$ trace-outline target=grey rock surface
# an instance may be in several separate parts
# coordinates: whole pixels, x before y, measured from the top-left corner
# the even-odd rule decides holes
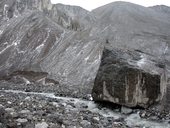
[[[155,6],[149,7],[157,11],[158,12],[159,12],[165,15],[170,16],[169,12],[170,14],[170,7],[165,5],[157,5]]]
[[[0,64],[0,77],[11,75],[14,71],[28,71],[28,76],[32,75],[30,71],[38,72],[42,72],[42,76],[38,79],[44,78],[44,73],[47,73],[46,77],[69,84],[74,85],[84,85],[84,83],[90,83],[95,77],[99,63],[102,45],[94,39],[97,37],[89,37],[90,27],[95,18],[87,11],[79,7],[75,7],[63,5],[53,5],[48,1],[50,0],[28,1],[5,0],[0,2],[1,10],[1,22],[0,31],[1,29],[0,38],[0,50],[1,48],[0,57],[2,58]],[[75,19],[80,21],[74,21]]]
[[[93,90],[93,96],[94,100],[100,100],[113,101],[116,103],[123,104],[129,106],[136,106],[140,101],[139,106],[143,106],[151,104],[145,102],[148,97],[145,92],[140,93],[143,89],[138,88],[134,91],[136,94],[132,93],[134,89],[129,89],[131,92],[127,91],[128,87],[124,78],[130,77],[130,72],[134,74],[132,82],[137,82],[132,84],[133,86],[137,86],[137,83],[140,83],[140,79],[136,81],[139,72],[142,72],[142,77],[146,76],[148,83],[145,82],[146,86],[149,82],[150,83],[148,87],[151,87],[149,94],[154,94],[151,99],[155,97],[151,103],[162,99],[166,92],[167,80],[169,77],[169,40],[169,35],[170,33],[167,26],[169,26],[169,17],[165,13],[161,13],[152,8],[148,8],[133,4],[125,2],[116,2],[100,7],[92,11],[92,12],[97,18],[99,22],[93,29],[95,32],[98,28],[101,30],[99,35],[103,35],[101,38],[105,37],[105,49],[114,53],[107,55],[105,50],[104,50],[102,58],[101,63],[97,76],[95,80],[95,84]],[[107,98],[102,97],[102,94],[104,94],[104,85],[107,87],[105,91],[108,92]],[[145,97],[141,98],[140,94],[142,94]],[[124,70],[126,66],[129,70]],[[129,98],[132,96],[136,100]],[[133,101],[128,103],[129,99]],[[154,92],[153,89],[157,89]],[[101,99],[99,97],[101,93]],[[120,96],[125,98],[120,98]],[[121,78],[121,74],[123,75]],[[125,94],[129,94],[128,96]],[[138,100],[138,96],[140,97]],[[97,93],[97,95],[94,94]]]
[[[3,121],[1,124],[2,128],[11,127],[19,128],[17,127],[30,128],[35,128],[35,126],[42,128],[42,127],[57,128],[65,127],[72,128],[76,127],[80,128],[84,128],[88,127],[93,128],[114,128],[112,127],[121,128],[145,127],[152,128],[169,128],[170,126],[168,123],[162,120],[154,120],[156,121],[146,120],[148,118],[141,119],[138,113],[134,113],[129,115],[124,115],[120,113],[115,111],[113,107],[107,108],[105,107],[101,108],[100,105],[92,101],[84,100],[76,98],[62,97],[56,97],[47,93],[23,92],[25,91],[8,90],[4,91],[0,90],[0,103],[6,108],[10,107],[15,109],[18,116],[14,118],[8,115],[6,111],[4,112]],[[30,113],[24,115],[19,112],[25,109],[30,110]],[[21,119],[25,119],[29,122],[19,123],[16,121]],[[83,108],[85,107],[78,107],[74,104],[79,104],[78,106],[84,105],[82,103],[86,104],[89,107]],[[149,115],[155,114],[148,111],[145,115]],[[159,114],[164,118],[165,118],[165,114]],[[7,102],[9,101],[13,103],[9,105]],[[66,107],[63,107],[63,104],[66,104]],[[170,116],[166,119],[169,120]],[[28,99],[29,96],[29,101]]]
[[[152,99],[161,99],[166,91],[166,78],[162,75],[169,77],[170,65],[170,53],[169,44],[170,26],[169,17],[161,8],[161,12],[153,8],[148,8],[125,2],[115,2],[98,8],[90,12],[82,8],[75,6],[61,5],[63,4],[52,5],[50,0],[1,0],[0,5],[0,80],[19,80],[16,82],[23,83],[24,80],[28,84],[35,82],[42,84],[49,85],[56,84],[65,85],[69,88],[74,88],[82,90],[86,88],[91,90],[100,65],[104,47],[109,47],[109,50],[114,52],[114,50],[123,49],[123,51],[132,51],[132,56],[127,52],[127,56],[123,56],[124,59],[128,61],[126,65],[131,65],[133,70],[143,71],[147,73],[148,81],[155,79],[159,82],[153,83],[159,88],[154,88],[158,91]],[[133,56],[137,56],[137,61],[133,59]],[[169,10],[167,6],[165,10]]]
[[[35,126],[35,128],[48,128],[48,124],[45,122],[41,122],[43,123],[37,123]]]
[[[93,99],[96,101],[107,101],[127,106],[132,107],[139,106],[143,107],[147,107],[153,103],[157,102],[157,101],[161,100],[161,96],[162,92],[161,88],[164,86],[161,82],[161,75],[157,74],[154,72],[148,71],[148,69],[156,70],[160,72],[164,70],[156,66],[158,64],[155,62],[144,62],[145,67],[141,67],[141,56],[144,54],[133,51],[126,51],[119,49],[120,50],[116,49],[110,51],[109,49],[104,49],[100,67],[95,80],[93,89],[92,94]]]

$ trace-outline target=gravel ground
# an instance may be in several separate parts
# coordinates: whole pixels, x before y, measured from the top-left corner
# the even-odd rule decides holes
[[[158,112],[159,108],[152,107],[146,110],[134,109],[123,108],[115,107],[114,108],[109,105],[104,104],[99,104],[89,100],[90,98],[90,92],[88,89],[80,90],[76,90],[76,88],[62,86],[60,85],[53,85],[49,86],[37,84],[26,85],[24,84],[16,84],[8,82],[2,81],[0,83],[0,128],[170,128],[170,125],[168,124],[169,118],[170,120],[168,113],[164,114]]]
[[[63,85],[58,84],[56,85],[44,85],[36,83],[27,85],[28,84],[18,84],[11,82],[4,81],[0,81],[0,89],[3,90],[20,90],[28,92],[44,92],[49,93],[51,92],[56,94],[54,95],[61,96],[65,96],[77,98],[89,99],[91,94],[92,87],[83,87],[79,88],[81,87],[76,85],[72,86],[69,86],[69,87],[63,84]]]
[[[94,110],[93,106],[85,104],[89,101],[80,102],[82,101],[77,101],[74,99],[62,100],[64,99],[58,99],[46,97],[39,95],[28,94],[18,93],[5,92],[1,91],[0,100],[0,110],[1,114],[0,121],[0,127],[5,128],[39,128],[94,128],[105,128],[103,127],[112,128],[114,127],[119,128],[127,128],[126,124],[123,118],[117,119],[116,119],[112,117],[106,117],[96,112],[92,111],[93,110]]]

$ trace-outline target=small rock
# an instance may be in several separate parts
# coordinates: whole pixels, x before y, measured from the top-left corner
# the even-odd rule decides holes
[[[100,120],[99,117],[93,117],[93,120],[99,121]]]
[[[61,128],[61,126],[57,124],[50,123],[50,128]]]
[[[84,103],[75,103],[76,108],[89,108],[87,107],[89,106]]]
[[[100,120],[100,118],[98,117],[93,117],[93,122],[98,124]]]
[[[27,118],[28,120],[32,120],[33,119],[33,115],[28,115]]]
[[[9,101],[6,103],[11,104],[13,103]]]
[[[36,126],[33,124],[26,124],[25,128],[34,128]]]
[[[29,121],[26,119],[22,119],[20,118],[16,120],[17,122],[23,124],[21,123],[25,123]]]
[[[20,111],[20,114],[29,114],[30,112],[30,110],[24,110]]]
[[[60,104],[63,105],[64,107],[68,104],[65,103]]]
[[[0,108],[4,108],[5,107],[1,104],[0,103]]]
[[[110,123],[111,122],[113,121],[113,117],[107,117],[107,119]]]
[[[82,127],[83,127],[87,128],[91,126],[91,123],[86,120],[83,120],[81,123]]]
[[[48,128],[48,124],[45,122],[41,122],[43,123],[37,123],[35,126],[35,128]]]
[[[122,122],[113,122],[114,126],[117,127],[121,127],[122,128],[122,124],[123,126]]]
[[[134,111],[130,108],[129,108],[122,106],[121,109],[121,113],[124,114],[130,114]]]
[[[7,128],[17,128],[17,123],[15,122],[11,122],[7,124]]]
[[[120,112],[120,111],[119,107],[118,109],[114,109],[114,112]]]
[[[58,103],[54,102],[52,104],[54,105],[52,106],[59,107]]]
[[[30,101],[32,99],[28,96],[23,100],[27,100]]]
[[[62,118],[60,118],[60,116],[53,114],[49,114],[48,116],[47,114],[47,119],[49,122],[62,124],[63,122]]]
[[[75,126],[67,126],[67,128],[78,128]],[[80,128],[80,127],[79,126],[79,128]]]
[[[156,116],[152,116],[151,118],[150,116],[150,120],[157,120],[157,117]]]
[[[86,108],[87,110],[88,106],[88,105],[83,104],[82,107],[82,108]]]
[[[14,108],[6,108],[5,111],[10,113],[15,111]]]
[[[124,120],[124,118],[122,116],[121,118],[115,119],[114,122],[123,122]]]
[[[18,117],[18,113],[14,112],[11,112],[10,114],[12,118],[17,118]]]
[[[66,126],[62,124],[61,127],[61,128],[65,128]]]
[[[146,112],[142,112],[141,114],[140,112],[140,117],[143,118],[146,116]]]
[[[91,95],[92,94],[87,94],[87,99],[92,101],[93,99]]]
[[[74,108],[70,105],[65,106],[68,108],[66,109],[72,109]]]

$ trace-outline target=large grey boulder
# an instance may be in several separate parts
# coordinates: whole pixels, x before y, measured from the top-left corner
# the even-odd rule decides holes
[[[102,58],[99,70],[96,77],[93,89],[92,96],[95,101],[107,101],[126,106],[131,107],[139,106],[143,107],[147,107],[152,104],[159,101],[161,99],[162,91],[163,86],[165,86],[162,82],[162,77],[164,77],[164,70],[163,66],[161,62],[157,62],[146,60],[144,61],[142,57],[144,54],[136,51],[132,51],[119,49],[114,49],[110,50],[105,48]],[[142,67],[142,65],[144,66],[146,67]],[[148,69],[151,68],[152,70]]]

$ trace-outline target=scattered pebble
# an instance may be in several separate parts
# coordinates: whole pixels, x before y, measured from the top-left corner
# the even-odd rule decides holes
[[[16,120],[17,122],[23,124],[21,123],[25,123],[29,121],[26,119],[22,119],[20,118]]]
[[[112,127],[119,128],[130,128],[129,123],[127,126],[127,120],[126,120],[128,116],[133,115],[130,113],[134,112],[132,109],[124,107],[121,108],[121,114],[119,108],[115,109],[109,109],[106,107],[102,107],[97,104],[93,102],[80,99],[76,99],[70,98],[72,99],[60,98],[50,98],[50,95],[48,96],[36,94],[30,94],[33,92],[23,93],[14,93],[1,91],[0,104],[0,128],[21,128],[19,127],[28,128],[114,128]],[[162,121],[159,119],[170,120],[170,114],[164,113],[158,113],[158,109],[154,109],[143,110],[139,110],[140,120],[141,118]],[[137,128],[142,128],[145,126],[144,124],[138,125],[133,125]],[[119,114],[118,116],[114,114],[114,112]],[[139,123],[132,120],[133,123]],[[10,100],[11,104],[8,104]]]
[[[35,128],[48,128],[48,124],[45,122],[41,122],[43,123],[37,123],[35,126]]]
[[[130,108],[122,106],[121,109],[121,113],[124,114],[130,114],[134,111]]]
[[[30,112],[30,110],[24,110],[20,111],[20,114],[29,114]]]
[[[15,111],[14,108],[6,108],[5,111],[10,112],[8,113],[13,112]]]

